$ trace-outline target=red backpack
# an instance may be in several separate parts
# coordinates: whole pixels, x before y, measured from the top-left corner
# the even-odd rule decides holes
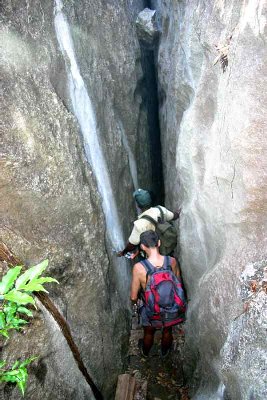
[[[147,316],[152,326],[160,328],[175,325],[184,321],[185,319],[186,303],[184,291],[182,285],[181,279],[176,277],[172,271],[171,264],[171,258],[165,255],[163,267],[159,268],[154,267],[147,259],[142,261],[141,262],[147,272],[147,282],[144,294],[145,310]]]

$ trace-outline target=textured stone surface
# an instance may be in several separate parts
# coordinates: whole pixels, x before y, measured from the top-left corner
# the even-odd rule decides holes
[[[267,389],[266,374],[264,380],[264,372],[267,364],[266,341],[267,317],[267,261],[248,264],[242,273],[240,279],[241,290],[240,294],[246,311],[241,314],[231,323],[227,339],[221,351],[222,360],[221,361],[222,370],[226,377],[227,386],[229,387],[233,398],[253,398],[257,399],[266,398],[267,394]],[[230,368],[231,374],[227,375]],[[235,382],[238,381],[238,386]]]
[[[1,29],[0,33],[1,61],[1,125],[0,148],[1,159],[0,196],[0,237],[24,262],[31,265],[48,256],[50,262],[49,273],[61,283],[58,287],[51,286],[50,292],[54,301],[67,320],[87,368],[106,398],[111,398],[117,376],[121,370],[126,354],[128,326],[128,313],[127,306],[129,273],[124,264],[120,271],[115,258],[110,262],[107,255],[105,237],[105,224],[95,180],[90,167],[86,162],[78,125],[72,113],[64,61],[55,36],[53,2],[40,0],[18,0],[1,3]],[[146,133],[146,117],[140,122],[142,112],[140,101],[135,92],[142,75],[139,46],[135,32],[135,22],[138,12],[145,7],[141,1],[124,3],[118,0],[103,2],[97,0],[88,2],[80,1],[66,1],[65,11],[71,26],[76,54],[82,74],[92,99],[117,202],[122,223],[125,235],[129,233],[129,219],[134,218],[134,207],[131,194],[133,187],[127,154],[122,139],[122,129],[127,136],[132,153],[136,153],[136,132],[144,137]],[[55,343],[54,330],[45,314],[40,328],[30,330],[25,336],[24,355],[38,353],[47,370],[44,382],[32,377],[26,399],[50,399],[52,395],[47,388],[52,386],[54,399],[73,398],[73,387],[81,385],[76,398],[85,398],[89,392],[70,355],[63,356],[66,346],[62,337]],[[63,355],[55,360],[54,350]],[[53,386],[54,379],[60,380]],[[60,364],[64,370],[59,371]]]
[[[95,399],[88,384],[79,371],[72,354],[65,340],[50,314],[41,306],[40,310],[34,313],[35,317],[31,324],[21,334],[12,334],[10,338],[10,343],[3,348],[2,357],[12,365],[19,355],[23,359],[30,355],[39,355],[38,359],[29,366],[29,379],[25,398],[45,398],[51,400],[72,400],[73,398],[91,400]],[[22,397],[18,389],[13,385],[6,385],[1,388],[0,396],[1,400],[9,399],[16,400]]]
[[[262,316],[264,305],[262,290],[243,315],[241,274],[249,264],[259,263],[266,258],[266,149],[266,9],[266,2],[260,0],[243,2],[229,1],[201,1],[192,0],[152,2],[162,14],[162,33],[158,55],[160,111],[166,198],[166,204],[172,208],[182,205],[183,210],[180,221],[180,258],[190,301],[187,326],[187,360],[186,373],[190,378],[195,399],[229,398],[236,399],[266,399],[266,386],[264,390],[264,357],[263,350],[266,346]],[[213,65],[223,46],[228,50],[228,64],[224,73],[220,61]],[[231,345],[235,355],[230,357]]]
[[[153,45],[158,37],[159,33],[159,30],[157,18],[157,14],[156,10],[152,10],[148,8],[145,8],[144,10],[139,13],[137,18],[136,21],[136,25],[138,37],[143,43],[148,45],[149,46]]]

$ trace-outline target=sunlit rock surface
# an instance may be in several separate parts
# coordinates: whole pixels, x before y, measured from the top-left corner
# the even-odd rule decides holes
[[[24,262],[31,265],[47,257],[50,261],[49,275],[55,277],[61,284],[49,288],[53,300],[68,322],[87,369],[106,398],[113,398],[112,392],[118,375],[125,361],[129,320],[128,303],[129,267],[118,265],[115,256],[110,263],[107,251],[105,220],[93,170],[86,160],[78,123],[73,113],[68,84],[66,65],[57,41],[54,23],[54,2],[46,0],[30,2],[17,0],[1,4],[1,24],[0,37],[1,59],[1,131],[0,144],[1,166],[0,187],[0,237]],[[123,0],[105,2],[63,1],[64,11],[70,24],[77,61],[93,105],[100,139],[107,163],[124,237],[128,235],[131,221],[134,217],[134,206],[131,194],[134,188],[133,170],[130,166],[129,148],[135,159],[138,143],[135,136],[141,134],[140,141],[146,141],[146,118],[142,109],[142,101],[136,90],[142,77],[139,45],[135,31],[135,21],[138,14],[144,7],[143,1],[129,1],[126,6]],[[86,390],[84,380],[70,354],[63,358],[66,348],[59,329],[50,326],[45,316],[32,324],[34,328],[24,335],[20,335],[3,350],[5,355],[20,357],[20,347],[24,356],[40,354],[39,369],[48,371],[42,381],[32,370],[29,390],[26,394],[26,399],[58,399],[89,398],[90,388]],[[12,387],[5,395],[5,399],[18,397],[17,389]],[[57,380],[52,392],[45,388],[52,387],[53,380]],[[73,390],[80,386],[75,398]],[[143,183],[149,180],[143,173]],[[39,337],[42,328],[45,333]],[[62,353],[57,357],[54,352]]]
[[[266,102],[267,51],[266,44],[266,2],[258,0],[245,2],[229,1],[210,1],[202,2],[192,0],[188,1],[152,1],[153,5],[162,13],[162,32],[157,60],[158,64],[160,113],[165,183],[167,206],[174,208],[182,204],[182,214],[180,220],[180,257],[189,299],[188,319],[186,328],[187,342],[187,359],[186,372],[189,377],[195,399],[230,398],[235,400],[265,399],[267,395],[264,369],[266,345],[263,314],[266,294],[257,276],[244,278],[253,295],[253,280],[256,281],[258,295],[245,301],[242,294],[242,273],[250,265],[257,265],[263,270],[267,251],[266,240]],[[221,58],[225,53],[229,61]]]

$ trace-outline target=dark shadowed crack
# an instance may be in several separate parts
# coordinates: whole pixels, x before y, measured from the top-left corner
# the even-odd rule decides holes
[[[155,57],[157,50],[157,41],[151,46],[146,44],[144,41],[140,40],[141,58],[141,64],[143,73],[143,77],[139,84],[139,90],[137,89],[141,96],[142,100],[142,107],[146,110],[148,129],[149,153],[148,155],[150,159],[151,167],[151,188],[155,196],[155,203],[162,203],[164,199],[163,170],[162,163],[161,139],[159,115],[159,100],[157,76],[157,69],[155,63]],[[148,8],[152,8],[151,1],[145,1],[144,6]],[[143,152],[141,148],[139,152]]]
[[[234,196],[233,189],[233,184],[235,179],[236,173],[236,166],[237,160],[236,160],[233,167],[233,175],[230,183],[231,189],[231,194],[232,200]]]

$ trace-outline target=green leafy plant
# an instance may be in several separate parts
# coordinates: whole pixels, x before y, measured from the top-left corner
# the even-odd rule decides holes
[[[28,269],[27,271],[20,275],[22,267],[18,266],[12,268],[5,274],[0,283],[0,334],[8,339],[9,336],[8,331],[12,329],[20,330],[22,327],[29,322],[21,317],[21,313],[29,317],[33,316],[32,311],[25,306],[30,304],[35,306],[35,301],[32,295],[33,291],[43,291],[48,293],[43,286],[44,283],[53,282],[59,283],[56,279],[49,277],[40,277],[40,276],[48,266],[48,260],[45,260],[39,264]]]
[[[38,357],[33,356],[33,357],[28,358],[21,362],[17,360],[13,365],[11,368],[6,369],[2,368],[5,366],[6,362],[4,361],[0,361],[0,382],[7,382],[16,383],[22,394],[24,396],[28,378],[28,372],[26,367],[34,360]]]
[[[20,319],[19,313],[28,314],[26,315],[33,316],[32,312],[28,309],[24,307],[19,307],[16,303],[8,302],[6,304],[2,306],[2,311],[0,311],[0,334],[8,339],[9,337],[8,331],[12,329],[16,329],[17,330],[21,329],[24,325],[28,323],[29,322],[25,320],[21,318]]]
[[[33,313],[27,306],[35,307],[35,300],[33,296],[33,292],[43,291],[48,293],[43,284],[51,282],[59,283],[56,279],[49,277],[41,277],[41,274],[44,272],[48,265],[48,260],[45,260],[37,265],[30,268],[25,272],[21,274],[22,266],[16,266],[12,268],[4,275],[0,284],[0,335],[1,335],[8,339],[10,330],[19,330],[29,322],[22,317],[33,317]],[[12,382],[17,384],[23,395],[24,395],[28,377],[27,366],[38,357],[33,356],[22,361],[16,361],[12,367],[7,369],[2,368],[6,365],[6,361],[0,361],[0,382]]]

